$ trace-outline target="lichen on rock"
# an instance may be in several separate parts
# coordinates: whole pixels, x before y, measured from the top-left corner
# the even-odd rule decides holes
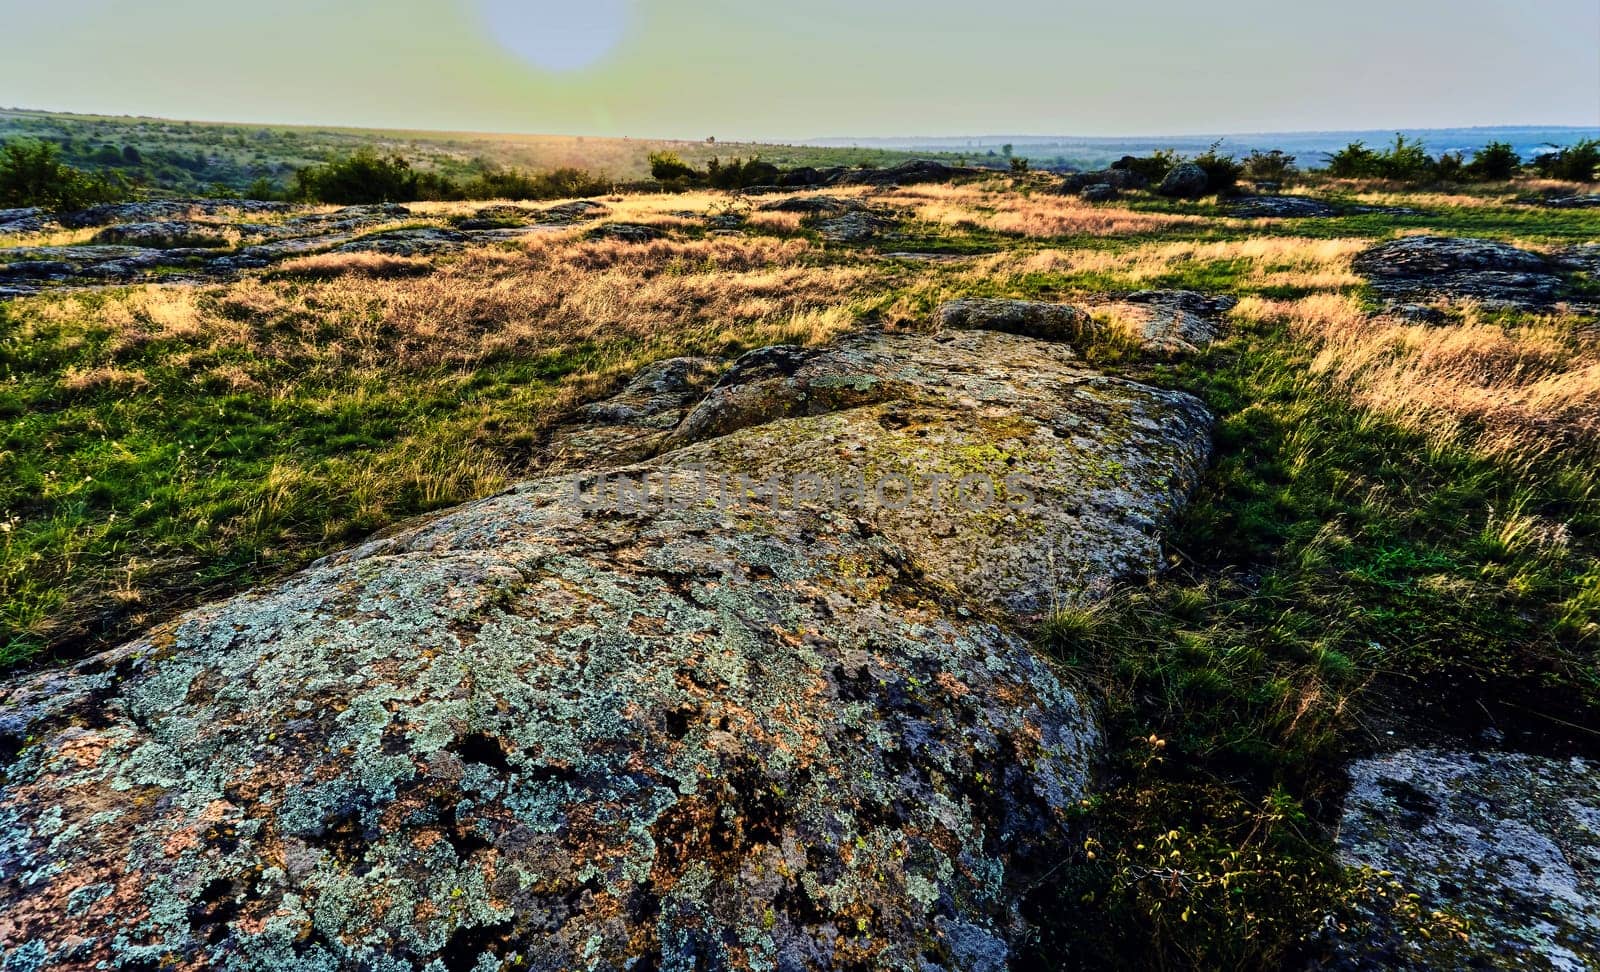
[[[637,958],[662,969],[1001,968],[1028,929],[1016,906],[1019,889],[1071,838],[1070,812],[1089,790],[1099,733],[1087,704],[1007,624],[1013,616],[1159,566],[1159,531],[1205,459],[1210,418],[1194,399],[1094,374],[1065,345],[973,331],[943,336],[865,333],[821,349],[769,349],[741,361],[675,431],[663,431],[716,369],[707,361],[672,361],[643,376],[588,420],[659,434],[643,458],[600,436],[588,477],[649,475],[657,488],[682,496],[710,469],[757,478],[841,469],[1037,476],[1038,508],[932,512],[792,497],[788,503],[590,505],[573,476],[553,476],[420,522],[319,563],[280,585],[201,609],[99,658],[0,686],[0,934],[5,961],[40,968],[115,966],[252,969],[629,968]]]

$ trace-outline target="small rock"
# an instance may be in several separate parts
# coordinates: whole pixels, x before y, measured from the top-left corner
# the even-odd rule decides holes
[[[1078,195],[1085,202],[1098,203],[1116,201],[1119,197],[1119,192],[1114,186],[1108,183],[1099,183],[1085,187]]]

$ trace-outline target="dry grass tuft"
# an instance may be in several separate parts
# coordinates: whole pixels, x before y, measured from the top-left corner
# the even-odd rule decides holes
[[[405,257],[375,253],[328,253],[291,259],[280,264],[271,275],[323,279],[354,275],[378,279],[390,279],[425,275],[433,271],[433,264],[424,258]]]
[[[1473,304],[1460,307],[1460,318],[1444,325],[1415,324],[1391,318],[1369,316],[1353,297],[1321,293],[1295,301],[1245,300],[1234,312],[1249,318],[1281,320],[1315,350],[1311,370],[1343,386],[1359,404],[1391,417],[1411,428],[1461,438],[1492,454],[1530,456],[1571,448],[1600,449],[1600,346],[1581,329],[1581,319],[1565,314],[1523,317],[1509,324],[1490,319]]]

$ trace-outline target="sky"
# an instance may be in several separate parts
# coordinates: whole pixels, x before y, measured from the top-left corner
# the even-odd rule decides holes
[[[0,0],[0,106],[211,120],[509,132],[795,141],[818,137],[1014,134],[1129,135],[1441,127],[1499,124],[1600,126],[1600,0],[1269,0],[1002,0],[255,0]]]

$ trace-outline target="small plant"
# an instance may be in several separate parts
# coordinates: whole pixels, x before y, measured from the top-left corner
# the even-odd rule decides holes
[[[1010,157],[1010,169],[1013,174],[1026,174],[1030,169],[1030,160],[1023,157]]]

